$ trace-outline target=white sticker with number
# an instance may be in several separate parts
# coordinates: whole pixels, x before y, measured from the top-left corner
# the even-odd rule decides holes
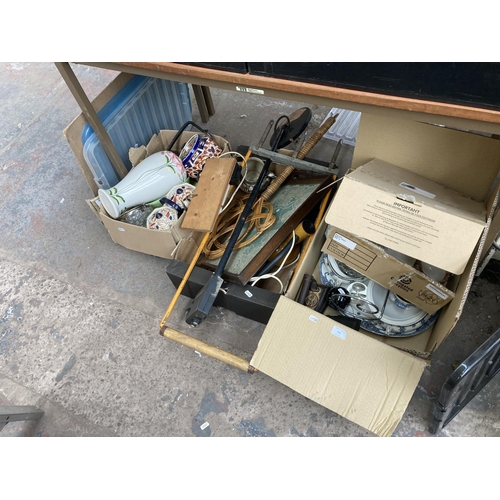
[[[332,329],[331,333],[339,338],[343,340],[346,338],[346,331],[342,329],[337,326],[334,326]]]
[[[242,92],[257,94],[264,95],[264,90],[246,87],[236,86],[236,90]]]

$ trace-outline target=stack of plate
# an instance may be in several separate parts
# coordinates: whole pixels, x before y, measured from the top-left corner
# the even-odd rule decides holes
[[[436,321],[438,313],[429,314],[373,281],[338,261],[328,254],[323,253],[320,260],[319,269],[320,278],[323,285],[347,288],[352,297],[349,306],[340,311],[344,315],[360,319],[362,328],[376,334],[394,337],[406,337],[416,335],[426,330]]]

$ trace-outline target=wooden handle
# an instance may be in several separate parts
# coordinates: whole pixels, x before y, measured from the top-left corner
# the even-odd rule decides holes
[[[339,114],[329,117],[310,138],[305,145],[304,144],[296,157],[300,160],[304,159],[307,155],[329,129],[335,122],[338,115]],[[260,200],[266,201],[271,197],[295,169],[291,166],[287,166],[285,170],[279,175],[276,178],[260,197],[254,205],[255,206]]]
[[[318,129],[311,137],[303,147],[302,147],[297,156],[298,159],[304,159],[311,150],[319,141],[329,129],[335,122],[339,114],[336,115],[329,117]]]
[[[182,333],[171,328],[162,328],[160,332],[162,336],[199,352],[213,358],[223,362],[229,365],[251,374],[255,373],[257,370],[246,360],[221,349]]]
[[[315,233],[314,233],[308,237],[303,246],[299,260],[296,265],[290,280],[290,286],[294,283],[298,270],[302,263],[306,255],[313,238],[322,220],[327,207],[330,196],[332,191],[330,189],[326,194],[321,203],[320,208],[315,221],[314,225],[315,229]],[[333,175],[335,181],[337,176]]]

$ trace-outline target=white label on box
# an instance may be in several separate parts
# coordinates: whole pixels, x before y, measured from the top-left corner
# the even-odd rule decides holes
[[[236,90],[242,92],[265,95],[264,94],[264,90],[251,88],[245,87],[236,86]]]
[[[343,340],[346,338],[346,331],[342,329],[337,326],[334,326],[332,329],[331,333],[336,336]]]
[[[318,318],[312,315],[310,315],[309,318],[309,320],[315,323],[318,321]]]
[[[436,195],[404,182],[400,183],[401,188],[402,187],[412,191],[423,196],[433,199],[437,196]]]
[[[121,227],[120,228],[119,226],[118,231],[125,232],[125,229]]]
[[[444,300],[448,299],[448,296],[444,293],[431,284],[427,284],[426,287],[428,289],[435,294],[440,297]]]
[[[332,239],[338,243],[350,249],[350,250],[354,250],[356,247],[356,243],[350,240],[342,235],[335,233]]]

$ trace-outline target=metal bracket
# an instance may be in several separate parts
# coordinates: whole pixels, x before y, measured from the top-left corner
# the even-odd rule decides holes
[[[326,174],[330,175],[338,172],[338,168],[332,168],[324,167],[308,161],[302,160],[282,154],[268,150],[252,146],[251,147],[252,153],[257,156],[263,157],[281,165],[290,166],[301,170],[308,171],[320,174]]]
[[[0,405],[0,432],[9,422],[22,421],[35,420],[39,420],[44,415],[44,411],[41,410],[34,406],[22,406]]]

